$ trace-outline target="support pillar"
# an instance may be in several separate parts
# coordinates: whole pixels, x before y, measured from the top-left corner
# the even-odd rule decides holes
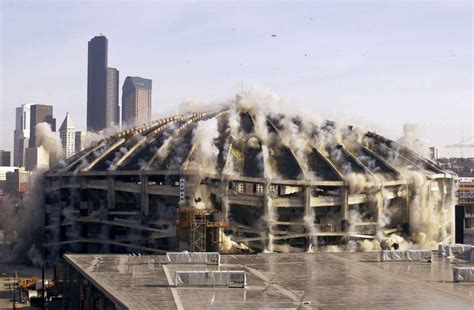
[[[229,183],[228,181],[223,181],[222,184],[223,189],[222,187],[221,203],[223,215],[223,219],[221,217],[221,220],[225,220],[227,223],[228,221],[228,217],[230,210],[230,206],[228,197]]]
[[[83,209],[87,210],[88,208],[87,190],[87,186],[86,182],[87,182],[86,178],[85,178],[81,176],[79,181],[80,185],[80,205],[79,207],[82,211]]]
[[[304,189],[304,205],[305,209],[304,213],[306,217],[307,216],[311,215],[311,194],[312,190],[311,186],[306,186]]]
[[[149,197],[148,193],[149,189],[148,182],[148,176],[146,175],[141,175],[140,179],[141,181],[141,192],[140,190],[141,196],[141,200],[140,198],[141,206],[141,210],[144,216],[149,214]]]
[[[382,230],[382,221],[384,205],[385,204],[383,192],[384,187],[383,184],[382,184],[378,190],[378,192],[376,196],[376,203],[377,223],[377,231],[383,233]]]
[[[310,233],[316,229],[308,227],[308,225],[310,225],[314,226],[314,217],[313,213],[311,209],[311,196],[312,188],[311,186],[308,186],[304,187],[304,220],[306,227],[305,226],[306,233]],[[305,239],[308,245],[309,249],[310,248],[314,245],[316,245],[318,236],[310,236]],[[309,217],[313,217],[311,219],[311,224],[307,222]],[[313,240],[316,241],[316,242],[313,242]]]
[[[409,184],[406,184],[405,187],[405,219],[403,224],[402,225],[402,231],[407,234],[409,233],[410,213],[410,189]]]
[[[270,188],[270,183],[266,180],[265,179],[264,188],[263,206],[263,216],[268,215],[268,209],[267,207],[269,202]]]
[[[265,179],[264,188],[263,209],[263,217],[265,220],[265,231],[267,238],[266,242],[265,249],[269,249],[270,252],[273,252],[273,241],[272,226],[270,217],[272,216],[269,212],[269,205],[271,198],[269,197],[270,195],[270,184],[267,179]]]
[[[349,219],[349,201],[348,203],[349,195],[349,189],[348,185],[346,185],[341,188],[341,211],[342,215],[341,230],[345,233],[345,237],[348,241],[349,233],[349,224],[350,226]]]
[[[108,176],[107,179],[107,206],[108,210],[115,209],[115,180],[114,176]]]

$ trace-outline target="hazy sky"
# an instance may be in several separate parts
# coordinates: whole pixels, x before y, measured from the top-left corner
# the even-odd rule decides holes
[[[120,70],[120,88],[127,74],[153,79],[153,114],[157,116],[176,112],[181,101],[188,97],[207,102],[214,102],[233,97],[238,92],[243,81],[244,88],[257,87],[269,89],[299,106],[325,117],[341,119],[353,124],[362,124],[393,139],[400,137],[405,122],[419,123],[424,129],[424,136],[434,145],[441,147],[473,136],[473,3],[468,1],[320,1],[291,3],[267,1],[246,2],[76,1],[1,1],[1,104],[0,149],[12,149],[15,108],[23,103],[34,102],[53,105],[58,128],[69,111],[77,128],[85,129],[86,120],[87,41],[102,32],[109,39],[109,66]],[[446,155],[458,155],[460,150],[450,150]]]

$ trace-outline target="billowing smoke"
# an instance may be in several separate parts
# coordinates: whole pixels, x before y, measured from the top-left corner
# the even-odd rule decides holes
[[[217,158],[219,151],[214,142],[219,136],[218,126],[216,117],[211,119],[200,121],[194,133],[193,137],[192,142],[195,147],[192,164],[192,169],[203,171],[207,173],[216,173],[216,168]]]
[[[429,155],[428,141],[424,138],[422,138],[423,129],[420,124],[412,123],[405,123],[403,127],[403,135],[396,141],[406,147],[412,150],[425,157],[428,157]]]
[[[251,250],[245,245],[246,244],[234,242],[231,238],[231,236],[227,235],[222,232],[221,231],[220,237],[221,241],[220,246],[220,250],[225,253],[242,252],[242,251],[247,252]]]
[[[222,102],[210,103],[204,103],[194,98],[189,97],[184,99],[181,103],[179,107],[179,113],[183,114],[188,113],[208,112],[208,111],[217,109],[222,108]]]
[[[60,137],[56,132],[52,132],[50,124],[45,122],[41,122],[36,127],[36,142],[38,146],[42,146],[49,155],[50,167],[54,166],[62,159],[63,155],[63,151]]]
[[[409,167],[405,159],[398,158],[399,151],[394,144],[394,155],[388,162],[410,182],[408,193],[406,189],[393,189],[401,196],[410,194],[409,208],[410,228],[409,234],[403,236],[392,233],[385,235],[386,228],[391,227],[390,231],[395,231],[393,222],[402,217],[401,210],[385,190],[384,182],[390,181],[374,159],[360,152],[360,146],[368,147],[372,141],[367,137],[365,128],[344,126],[337,122],[325,122],[317,115],[307,115],[295,116],[295,110],[285,108],[286,102],[274,94],[265,92],[243,92],[236,97],[235,105],[230,105],[228,118],[231,136],[235,145],[241,140],[245,139],[245,135],[240,128],[240,113],[246,112],[253,116],[253,136],[247,137],[247,148],[260,148],[259,163],[266,179],[279,178],[278,172],[274,167],[272,150],[275,145],[286,146],[292,151],[307,178],[317,180],[319,175],[309,173],[308,155],[314,147],[330,160],[338,165],[344,180],[349,185],[349,195],[370,193],[369,202],[371,210],[380,209],[379,217],[363,218],[357,209],[352,212],[350,222],[364,226],[363,222],[371,221],[375,223],[376,232],[374,240],[363,240],[356,242],[350,242],[352,249],[360,251],[374,251],[383,248],[434,248],[438,242],[450,242],[453,236],[452,225],[452,212],[448,210],[453,202],[449,202],[454,191],[440,182],[430,179],[419,170]],[[404,127],[404,134],[397,142],[422,155],[427,155],[426,139],[420,137],[420,126],[407,123]],[[273,208],[270,198],[265,206],[266,213],[263,218],[266,224],[269,243],[265,247],[266,251],[273,251],[273,228],[278,215],[277,209]],[[311,235],[317,233],[317,227],[314,223],[314,213],[303,217],[306,229]],[[278,142],[268,128],[272,126],[268,119],[276,115],[282,112],[282,118],[274,117],[277,121]],[[349,160],[355,153],[358,156],[356,160],[364,163],[354,163]],[[351,225],[349,234],[359,234],[355,226]],[[312,248],[316,245],[317,238],[311,238]],[[354,166],[362,164],[367,167],[362,170]],[[232,166],[235,170],[234,162],[235,157],[231,156]],[[224,168],[224,173],[231,170]]]
[[[263,217],[263,219],[266,225],[266,237],[268,238],[267,242],[265,246],[264,252],[268,253],[272,253],[274,250],[274,227],[278,218],[278,216],[277,211],[273,205],[273,202],[269,192],[266,192],[267,197],[266,199],[266,203],[264,207],[265,209],[265,214]]]
[[[116,126],[112,127],[106,128],[98,132],[86,132],[81,136],[81,140],[82,148],[84,149],[89,147],[104,139],[105,139],[119,132],[120,128]],[[125,125],[124,127],[123,125],[122,130],[126,129]]]
[[[225,127],[216,117],[198,121],[191,138],[186,132],[193,124],[190,120],[179,122],[160,137],[161,146],[154,149],[155,155],[152,161],[168,165],[162,169],[171,169],[173,161],[184,164],[176,169],[198,171],[195,181],[186,179],[186,194],[189,206],[198,209],[213,209],[215,202],[221,198],[222,213],[226,221],[234,215],[229,196],[215,184],[206,183],[203,175],[222,173],[221,180],[225,182],[232,176],[241,176],[245,170],[253,177],[263,178],[266,184],[260,184],[264,189],[248,186],[242,181],[240,191],[242,199],[253,199],[257,196],[246,197],[247,192],[261,195],[257,203],[265,202],[263,216],[252,220],[260,225],[253,234],[260,235],[265,252],[293,250],[290,245],[281,244],[281,229],[285,216],[278,204],[284,199],[301,202],[304,186],[293,186],[296,190],[282,194],[266,185],[276,180],[284,179],[285,159],[277,163],[278,149],[288,149],[301,169],[300,179],[316,181],[324,180],[325,166],[344,187],[313,185],[314,194],[335,203],[346,194],[353,200],[365,200],[359,206],[351,202],[348,219],[347,246],[329,246],[326,250],[376,251],[382,249],[433,248],[439,242],[450,242],[453,232],[451,223],[453,191],[441,181],[434,179],[415,162],[399,155],[396,144],[391,145],[393,152],[383,156],[407,184],[402,184],[391,187],[391,192],[386,191],[386,183],[394,180],[386,176],[376,160],[363,152],[372,149],[374,143],[363,128],[343,126],[338,122],[324,122],[320,116],[300,112],[283,99],[268,91],[258,92],[252,91],[238,94],[233,102],[225,102],[227,109],[224,113],[227,123]],[[298,229],[305,232],[310,241],[309,252],[319,248],[317,235],[325,229],[341,228],[341,208],[322,208],[307,209],[304,214],[295,211],[295,215],[285,215],[291,220],[300,221]],[[423,152],[423,139],[418,138],[416,126],[406,125],[400,143],[416,151]],[[402,231],[401,224],[393,219],[403,217],[394,197],[408,201],[410,232]],[[210,111],[210,106],[187,98],[180,107],[181,112]],[[220,233],[221,250],[229,252],[245,247],[232,240],[233,235]],[[115,163],[129,150],[120,147],[116,152],[111,164]],[[67,232],[73,238],[78,238],[79,234],[72,225]],[[26,251],[33,257],[40,249],[30,247]],[[99,233],[106,239],[108,232],[104,230]],[[74,216],[64,209],[64,217]],[[368,234],[372,235],[373,239],[363,240]],[[147,163],[141,160],[140,167],[145,167]],[[370,233],[363,234],[367,228],[373,229]],[[184,150],[191,143],[189,154]],[[145,137],[136,135],[137,142]],[[318,161],[309,157],[318,155]],[[225,132],[227,139],[220,139]],[[218,161],[223,161],[222,166],[218,166]],[[98,133],[94,138],[102,139]]]
[[[315,224],[315,213],[313,209],[311,209],[309,214],[306,214],[303,219],[307,233],[308,231],[311,235],[310,240],[311,242],[308,249],[308,252],[313,252],[317,250],[318,244],[318,238],[314,234],[318,233],[319,231],[318,227]]]
[[[43,186],[44,182],[43,173],[37,170],[32,176],[30,183],[29,189],[22,200],[6,196],[3,201],[4,205],[4,213],[2,226],[4,230],[4,239],[7,245],[5,251],[1,253],[0,260],[5,263],[9,263],[13,262],[20,263],[32,263],[40,267],[43,261],[42,257],[44,224],[44,208],[45,204],[44,197],[44,190]]]

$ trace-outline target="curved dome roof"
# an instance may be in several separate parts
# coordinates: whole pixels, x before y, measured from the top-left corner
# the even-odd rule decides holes
[[[351,126],[342,126],[332,121],[313,121],[302,116],[290,116],[268,112],[258,108],[248,108],[234,104],[220,110],[198,113],[189,113],[159,120],[142,127],[125,130],[98,142],[94,145],[66,160],[65,164],[50,171],[57,173],[77,173],[105,171],[113,172],[126,171],[164,171],[169,170],[257,178],[267,178],[287,180],[349,181],[362,177],[364,182],[375,180],[386,182],[401,179],[405,173],[416,171],[428,176],[444,173],[437,165],[393,141],[371,132],[366,132]]]

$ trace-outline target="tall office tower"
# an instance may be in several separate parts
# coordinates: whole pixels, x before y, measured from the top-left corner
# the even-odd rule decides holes
[[[151,106],[152,84],[152,80],[139,77],[132,77],[128,76],[125,81],[122,88],[122,124],[130,126],[135,126],[148,123],[151,119]]]
[[[10,160],[11,156],[11,152],[9,151],[0,150],[0,166],[10,166],[11,161]]]
[[[108,59],[107,60],[108,46],[108,42],[106,36],[96,36],[88,42],[88,69],[87,92],[87,130],[92,131],[98,131],[105,128],[105,108],[106,96],[105,92],[106,86],[106,71]]]
[[[64,158],[68,158],[76,153],[75,142],[75,135],[76,131],[69,113],[67,113],[65,118],[60,128],[59,129],[60,137],[62,142]]]
[[[86,132],[76,131],[75,134],[75,153],[77,153],[83,150],[85,147]]]
[[[53,116],[53,106],[47,105],[35,104],[31,105],[30,112],[31,112],[30,123],[30,132],[29,147],[32,148],[39,146],[38,141],[36,134],[36,127],[39,123],[46,122],[50,124],[52,132],[56,131],[56,120]]]
[[[107,77],[106,100],[106,106],[105,117],[106,127],[120,126],[119,113],[119,71],[114,68],[107,68]]]
[[[96,36],[88,42],[88,66],[87,99],[87,131],[98,131],[111,126],[118,121],[118,69],[108,68],[108,41],[106,37],[102,36]],[[117,98],[115,101],[113,97]]]
[[[23,167],[25,163],[24,164],[25,154],[25,150],[29,147],[30,131],[31,107],[34,103],[28,103],[16,108],[15,128],[14,133],[14,155],[13,162],[14,166],[19,167]]]

